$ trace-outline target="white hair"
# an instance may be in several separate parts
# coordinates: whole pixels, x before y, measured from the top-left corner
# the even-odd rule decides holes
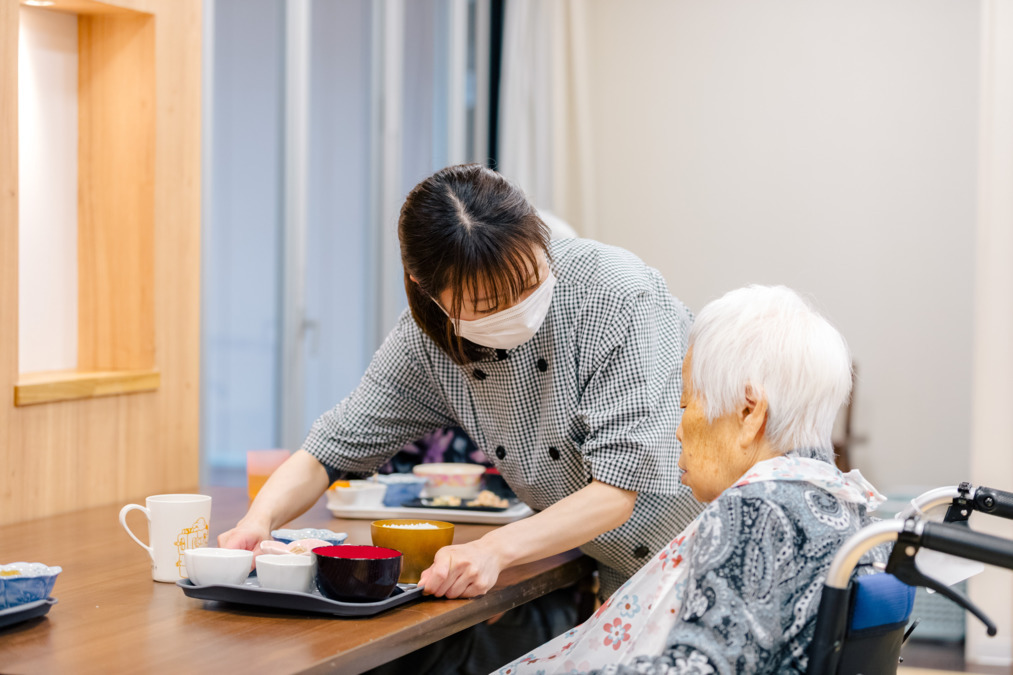
[[[694,393],[701,398],[707,418],[711,421],[732,411],[745,403],[747,386],[751,386],[758,396],[766,396],[768,408],[766,437],[774,449],[783,453],[798,448],[814,448],[832,451],[832,430],[839,407],[848,399],[852,384],[852,367],[848,346],[838,331],[794,291],[784,286],[770,287],[754,285],[730,292],[705,306],[698,316],[690,332],[689,343],[692,350],[690,375]]]

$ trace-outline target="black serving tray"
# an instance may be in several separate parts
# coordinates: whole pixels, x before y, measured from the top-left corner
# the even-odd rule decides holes
[[[262,588],[254,571],[243,585],[195,585],[188,579],[180,579],[176,583],[188,597],[199,599],[250,605],[259,607],[336,616],[359,617],[369,616],[423,597],[422,589],[415,584],[399,584],[385,600],[371,602],[345,602],[333,600],[324,596],[314,587],[311,592],[282,591]]]
[[[479,506],[467,506],[467,499],[462,498],[462,502],[459,506],[441,505],[432,504],[434,498],[419,498],[402,503],[402,506],[412,508],[428,508],[436,510],[472,511],[479,512],[503,512],[519,503],[518,498],[509,499],[509,504],[505,507]]]
[[[40,600],[31,602],[0,610],[0,628],[18,623],[47,614],[53,605],[57,603],[57,599],[50,597]]]

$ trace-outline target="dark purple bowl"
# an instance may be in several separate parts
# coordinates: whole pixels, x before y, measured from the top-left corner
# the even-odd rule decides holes
[[[323,595],[334,600],[346,602],[373,602],[386,599],[396,587],[402,564],[402,552],[384,547],[339,545],[320,547],[313,549],[317,562],[317,586]]]

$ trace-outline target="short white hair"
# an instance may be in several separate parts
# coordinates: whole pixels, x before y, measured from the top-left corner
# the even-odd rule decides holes
[[[852,384],[852,367],[849,349],[841,334],[794,291],[784,286],[771,287],[754,285],[730,292],[705,306],[698,316],[690,332],[689,343],[692,350],[690,373],[694,393],[701,398],[707,418],[713,421],[745,404],[747,386],[766,398],[768,407],[766,437],[774,449],[783,453],[798,448],[816,448],[832,452],[832,431],[838,411],[849,396]]]

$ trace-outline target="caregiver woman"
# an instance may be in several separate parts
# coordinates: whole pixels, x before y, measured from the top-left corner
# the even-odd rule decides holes
[[[447,167],[421,182],[408,194],[399,218],[399,235],[409,309],[380,347],[355,392],[315,422],[302,448],[274,473],[237,527],[218,538],[221,546],[252,549],[271,532],[311,507],[334,479],[346,472],[372,473],[404,445],[439,427],[460,426],[483,450],[521,500],[539,513],[465,544],[444,547],[421,579],[427,593],[454,598],[481,595],[494,586],[502,569],[578,547],[598,561],[603,598],[610,594],[697,515],[701,507],[678,481],[676,429],[680,416],[681,365],[692,315],[668,291],[662,277],[629,252],[583,239],[549,241],[547,229],[521,191],[496,173],[477,164]]]

